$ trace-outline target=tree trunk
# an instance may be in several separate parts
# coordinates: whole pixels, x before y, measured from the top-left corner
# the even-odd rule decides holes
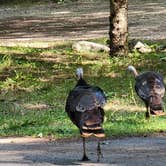
[[[110,56],[124,56],[128,54],[128,0],[110,0],[110,33],[109,31],[110,39]]]

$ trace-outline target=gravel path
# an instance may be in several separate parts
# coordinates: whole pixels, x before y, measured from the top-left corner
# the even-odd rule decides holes
[[[87,162],[83,162],[79,161],[82,156],[82,144],[81,140],[55,141],[50,142],[46,140],[41,139],[21,138],[16,138],[0,139],[0,166],[41,166],[64,165],[68,165],[99,166],[164,166],[166,162],[166,140],[165,136],[154,136],[152,137],[136,137],[119,139],[107,140],[102,142],[102,150],[104,157],[98,164],[96,161],[96,142],[91,140],[92,141],[87,141],[88,155],[91,160]]]
[[[108,36],[109,22],[108,18],[109,14],[109,5],[108,0],[97,0],[93,1],[85,0],[79,0],[79,1],[67,4],[59,5],[55,5],[50,4],[46,5],[40,5],[25,7],[21,7],[16,6],[12,8],[3,6],[0,7],[0,44],[11,43],[11,45],[13,41],[18,42],[23,41],[25,42],[40,41],[44,42],[62,40],[78,40],[94,38]],[[140,39],[148,39],[153,40],[166,39],[166,0],[129,0],[129,38]]]

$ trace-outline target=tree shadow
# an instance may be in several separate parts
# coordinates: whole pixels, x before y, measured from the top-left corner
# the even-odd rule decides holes
[[[107,6],[108,2],[104,1],[101,5],[99,2],[79,2],[81,3],[75,2],[71,3],[57,6],[45,6],[45,9],[42,5],[36,10],[38,10],[37,14],[32,14],[34,11],[30,8],[26,11],[23,9],[19,9],[24,11],[19,14],[16,8],[16,11],[12,10],[7,13],[9,16],[5,18],[5,12],[3,18],[3,14],[0,21],[0,39],[5,41],[10,39],[11,40],[43,40],[52,40],[50,41],[68,39],[70,40],[82,38],[82,34],[85,38],[89,38],[96,35],[103,36],[108,28],[109,19],[108,21],[108,14],[106,10],[108,11],[109,6]],[[12,15],[9,14],[10,12],[14,14]],[[44,10],[47,10],[46,14]]]
[[[33,7],[18,9],[13,7],[8,9],[1,8],[2,12],[0,23],[0,33],[1,45],[14,41],[21,44],[22,41],[28,42],[35,41],[46,41],[69,40],[79,40],[96,38],[103,37],[103,36],[108,37],[109,25],[109,1],[99,2],[101,1],[87,1],[83,2],[73,2],[68,4],[60,5],[49,5]],[[129,30],[130,38],[143,39],[152,39],[150,40],[164,39],[166,38],[165,29],[165,10],[166,2],[162,0],[157,1],[157,2],[153,0],[149,1],[144,0],[144,2],[137,1],[133,1],[129,2]]]
[[[114,166],[135,165],[150,165],[154,166],[157,165],[162,165],[166,162],[165,155],[166,148],[165,145],[165,136],[160,135],[153,137],[133,137],[110,139],[105,140],[102,144],[102,149],[104,157],[99,163],[95,161],[96,157],[96,153],[94,149],[94,145],[96,145],[94,141],[89,141],[87,146],[88,148],[89,156],[92,161],[84,162],[79,161],[82,154],[81,142],[79,140],[71,141],[69,138],[67,142],[60,140],[62,141],[42,142],[37,142],[25,143],[27,142],[19,143],[12,143],[0,144],[0,154],[1,158],[0,160],[0,164],[4,164],[33,165],[51,165],[49,164],[56,165],[95,165],[93,166],[101,165],[105,166],[106,165]],[[160,160],[157,159],[160,157]]]

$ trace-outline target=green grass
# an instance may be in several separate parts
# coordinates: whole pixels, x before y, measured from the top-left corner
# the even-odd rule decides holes
[[[166,61],[160,61],[161,58],[166,57],[166,53],[156,52],[148,54],[140,54],[134,50],[128,57],[121,57],[109,58],[108,53],[79,53],[72,50],[70,41],[62,44],[55,45],[54,47],[42,49],[19,47],[0,47],[0,136],[51,136],[57,138],[72,137],[79,136],[79,130],[72,124],[64,110],[66,98],[69,92],[76,84],[75,74],[75,69],[80,66],[84,67],[85,79],[91,84],[97,85],[104,89],[108,97],[108,103],[106,106],[106,119],[104,123],[104,126],[107,136],[126,136],[150,134],[156,132],[166,132],[166,116],[160,117],[153,117],[149,120],[145,120],[145,109],[143,103],[136,95],[134,91],[134,78],[126,70],[127,66],[131,64],[135,65],[139,72],[143,71],[152,70],[157,71],[166,76]],[[107,39],[98,39],[97,42],[105,43]],[[156,43],[158,46],[160,43]]]

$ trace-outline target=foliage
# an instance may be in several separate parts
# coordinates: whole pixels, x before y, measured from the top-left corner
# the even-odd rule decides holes
[[[76,82],[74,74],[77,67],[81,66],[84,68],[85,78],[89,83],[97,85],[103,88],[107,95],[108,99],[108,103],[106,106],[106,119],[104,125],[107,135],[108,136],[119,136],[147,134],[155,132],[161,132],[166,131],[165,116],[161,117],[154,117],[147,121],[144,116],[145,112],[144,105],[136,95],[133,88],[134,80],[132,76],[126,71],[127,65],[132,64],[137,68],[139,72],[149,70],[157,71],[166,76],[166,62],[161,60],[161,58],[166,57],[166,53],[155,52],[147,54],[140,54],[136,51],[131,52],[128,57],[115,57],[110,59],[108,54],[104,53],[80,53],[76,52],[71,49],[71,43],[66,42],[61,45],[56,45],[51,48],[44,49],[17,47],[0,47],[0,116],[0,136],[23,136],[27,135],[34,136],[50,136],[58,138],[65,137],[79,136],[78,129],[72,124],[64,110],[65,102],[67,96],[69,92],[74,86]],[[97,42],[105,43],[106,39],[100,40]]]

